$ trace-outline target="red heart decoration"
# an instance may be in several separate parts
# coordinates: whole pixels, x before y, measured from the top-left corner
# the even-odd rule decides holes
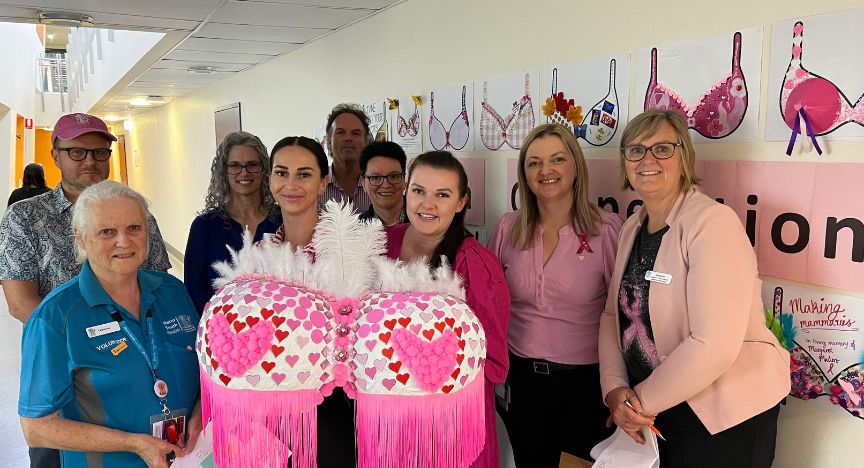
[[[207,356],[212,358],[212,352],[208,345],[205,349]]]
[[[275,314],[275,310],[271,309],[263,308],[261,310],[261,315],[264,320],[268,319]]]
[[[411,322],[411,318],[409,317],[398,318],[398,323],[403,327],[407,327]]]
[[[211,359],[210,363],[214,370],[218,370],[219,366],[217,361],[216,360],[211,358]]]
[[[421,332],[426,339],[427,337],[427,340],[432,341],[432,337],[434,336],[435,331],[433,330],[425,330]]]
[[[452,329],[455,323],[455,319],[451,317],[448,317],[444,319],[445,323]]]
[[[397,320],[395,319],[391,319],[389,320],[385,320],[384,322],[384,326],[388,329],[392,331],[394,328],[397,322]]]
[[[457,337],[461,338],[462,336],[462,329],[460,326],[459,328],[455,328],[454,330],[457,336]]]
[[[465,344],[465,340],[460,340],[458,344],[459,344],[460,349],[464,350]]]
[[[275,330],[275,336],[276,336],[279,342],[281,342],[290,335],[288,331],[279,330]]]
[[[281,326],[286,320],[286,318],[281,316],[276,316],[272,318],[271,322],[277,327]]]
[[[245,320],[246,324],[250,326],[251,327],[255,325],[260,319],[261,318],[251,316],[247,316]]]
[[[458,354],[456,358],[457,362],[457,363],[461,365],[464,359],[464,354]]]
[[[402,365],[401,361],[395,361],[397,362],[390,363],[388,366],[389,369],[398,374],[399,370],[400,370]]]
[[[235,306],[233,304],[227,304],[223,305],[223,310],[226,314]],[[236,319],[236,314],[235,317]]]
[[[443,387],[441,389],[443,393],[448,394],[453,390],[454,386],[455,385],[447,385]]]
[[[223,374],[219,374],[219,378],[223,383],[223,384],[227,386],[229,384],[232,379],[232,378],[227,376]]]
[[[443,331],[446,325],[444,322],[437,322],[434,324],[434,328],[443,333]]]
[[[267,373],[269,374],[271,370],[275,367],[275,362],[263,361],[261,364],[261,368]]]
[[[222,310],[223,306],[221,305],[215,307],[214,308],[212,312],[214,314],[220,313]]]
[[[396,378],[398,381],[404,385],[406,384],[410,377],[411,376],[407,373],[403,374],[398,374]]]
[[[387,333],[383,333],[379,334],[379,338],[384,344],[388,343],[391,337],[391,332],[385,332]]]
[[[246,327],[246,323],[239,321],[237,321],[233,323],[233,327],[235,330],[235,331],[239,333],[242,329]]]
[[[453,373],[452,372],[451,376],[454,380],[457,379],[457,378],[460,373],[461,368],[459,368],[457,367]]]
[[[225,315],[228,322],[228,323],[232,323],[237,319],[238,315],[237,313],[226,313],[226,315]]]
[[[394,351],[393,348],[387,348],[383,350],[382,349],[382,354],[389,359],[391,359],[393,355]]]
[[[272,345],[271,348],[272,353],[273,351],[274,357],[278,357],[285,349],[285,347],[276,345]]]

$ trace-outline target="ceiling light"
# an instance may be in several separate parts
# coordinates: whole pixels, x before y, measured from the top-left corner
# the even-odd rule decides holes
[[[90,27],[94,26],[93,17],[85,14],[71,12],[53,11],[40,11],[37,15],[38,23],[71,28],[73,27],[90,26]]]
[[[48,40],[54,40],[55,36],[54,34],[48,34],[47,37]]]
[[[137,106],[135,107],[149,106],[153,103],[147,98],[135,98],[130,101],[131,106]]]
[[[217,67],[213,66],[205,65],[198,66],[191,66],[187,68],[187,72],[194,74],[208,74],[206,75],[212,74],[218,71]]]
[[[115,115],[106,115],[103,120],[109,122],[116,122],[124,119]]]

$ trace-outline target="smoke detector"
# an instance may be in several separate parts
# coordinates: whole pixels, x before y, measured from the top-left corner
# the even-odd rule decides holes
[[[85,14],[71,12],[53,11],[40,11],[37,15],[38,22],[42,24],[71,28],[84,26],[89,27],[94,26],[93,17]]]

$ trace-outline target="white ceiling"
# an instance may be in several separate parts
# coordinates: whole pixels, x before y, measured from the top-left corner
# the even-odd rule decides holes
[[[104,28],[164,32],[166,36],[155,49],[155,54],[149,54],[101,101],[97,113],[104,115],[113,114],[122,116],[130,111],[129,101],[134,98],[150,95],[178,97],[188,94],[294,49],[308,42],[372,15],[384,8],[405,0],[101,0],[0,0],[0,22],[35,22],[38,11],[62,11],[83,13],[93,17],[96,27]],[[187,73],[189,66],[215,66],[219,71],[209,75]]]

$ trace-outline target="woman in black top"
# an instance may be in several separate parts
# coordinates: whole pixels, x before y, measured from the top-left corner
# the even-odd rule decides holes
[[[32,197],[49,191],[50,189],[46,186],[44,170],[41,164],[35,163],[31,163],[24,167],[22,182],[22,187],[14,190],[11,194],[8,200],[7,207],[18,201]]]

